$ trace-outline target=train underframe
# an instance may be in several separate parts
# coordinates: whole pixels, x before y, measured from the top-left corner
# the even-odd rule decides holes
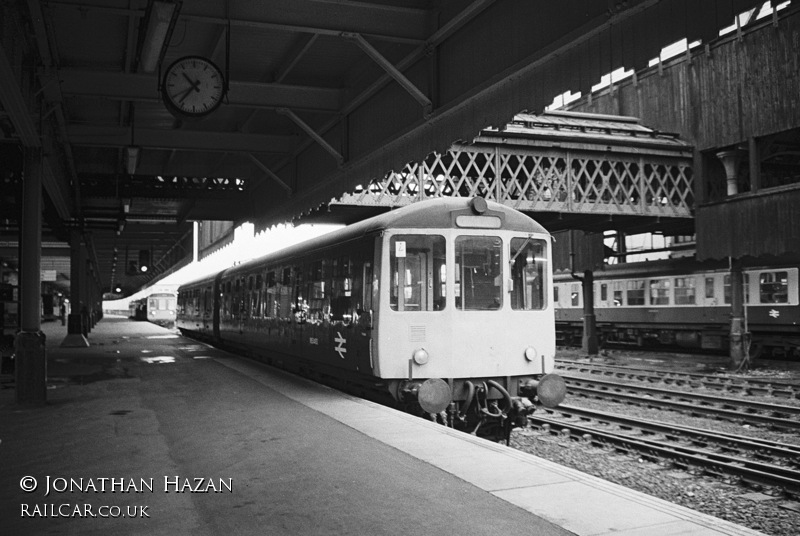
[[[600,347],[629,347],[675,349],[685,349],[723,354],[728,352],[730,346],[729,331],[719,326],[694,326],[669,328],[644,324],[625,325],[597,324],[597,330]],[[752,326],[748,336],[750,358],[757,359],[800,360],[800,334],[786,332],[766,331]],[[583,330],[582,323],[565,323],[557,322],[556,328],[558,345],[563,346],[581,346]]]
[[[536,410],[537,406],[555,407],[565,398],[566,386],[559,376],[552,374],[543,374],[534,376],[494,378],[389,380],[387,385],[398,409],[421,416],[455,429],[497,441],[502,440],[508,442],[511,432],[515,428],[527,426],[529,416]]]

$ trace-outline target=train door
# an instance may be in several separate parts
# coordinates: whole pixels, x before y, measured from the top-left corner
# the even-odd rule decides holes
[[[333,349],[333,359],[344,364],[348,368],[364,373],[371,373],[371,356],[370,347],[372,335],[372,294],[373,274],[372,237],[363,243],[364,247],[359,244],[332,260],[329,297],[330,306],[327,320],[324,324],[329,327],[328,340],[329,347]]]
[[[431,260],[427,251],[405,251],[405,256],[398,255],[398,270],[396,275],[405,279],[392,288],[398,289],[397,304],[398,311],[413,311],[428,310],[428,304],[430,300],[429,290],[426,283],[429,279],[428,275],[432,269]]]

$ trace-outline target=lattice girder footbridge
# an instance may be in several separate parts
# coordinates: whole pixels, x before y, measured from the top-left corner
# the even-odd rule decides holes
[[[449,196],[466,197],[481,196],[531,214],[554,230],[569,228],[588,230],[619,229],[689,234],[693,226],[694,186],[692,174],[693,148],[673,134],[659,132],[641,125],[636,118],[566,112],[548,112],[538,115],[518,114],[513,121],[501,129],[485,129],[470,143],[456,143],[446,153],[432,153],[421,162],[409,163],[401,172],[393,172],[332,202],[331,206],[398,207],[426,198]]]

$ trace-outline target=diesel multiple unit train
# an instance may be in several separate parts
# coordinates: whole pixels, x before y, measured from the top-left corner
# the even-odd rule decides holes
[[[610,265],[594,273],[594,301],[597,332],[601,343],[641,346],[665,346],[728,351],[731,316],[731,283],[727,263],[698,262],[688,257],[666,260]],[[747,261],[743,267],[745,316],[750,338],[751,355],[787,359],[800,359],[800,299],[798,295],[798,271],[800,259],[775,258],[768,265]],[[581,284],[568,273],[561,273],[554,276],[554,300],[556,304],[556,323],[559,340],[565,344],[580,344],[582,332],[583,300]]]
[[[164,327],[171,328],[175,326],[177,306],[177,297],[175,293],[165,292],[153,292],[147,296],[129,302],[129,317],[135,320],[148,321]]]
[[[555,336],[552,294],[551,237],[543,227],[521,213],[481,198],[424,200],[180,286],[176,326],[186,335],[231,348],[367,398],[372,398],[468,432],[503,439],[515,425],[524,425],[537,404],[552,407],[562,402],[566,391],[563,380],[554,371]]]

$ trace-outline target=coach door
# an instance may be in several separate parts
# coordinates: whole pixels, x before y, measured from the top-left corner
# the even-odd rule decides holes
[[[404,278],[403,283],[399,285],[397,307],[399,311],[422,311],[429,310],[428,305],[431,299],[428,287],[425,282],[429,280],[429,274],[432,269],[430,257],[426,251],[412,251],[406,251],[405,257],[398,256],[398,276]]]

